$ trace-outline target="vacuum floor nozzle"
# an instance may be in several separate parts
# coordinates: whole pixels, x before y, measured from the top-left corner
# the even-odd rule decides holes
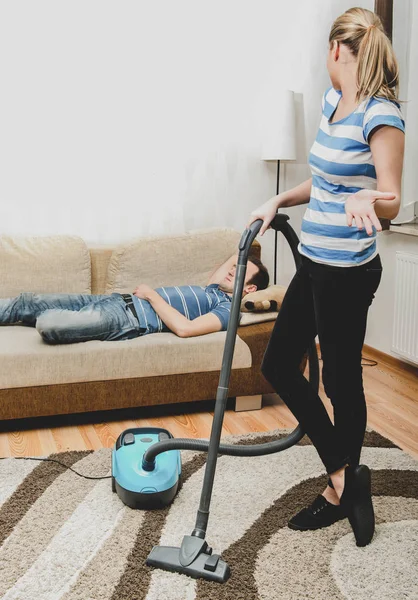
[[[222,583],[226,582],[230,575],[230,568],[228,564],[221,559],[219,555],[202,552],[188,566],[183,566],[180,561],[180,555],[181,549],[178,547],[154,546],[146,560],[147,566],[152,566],[173,572],[184,574],[196,579],[201,578]]]

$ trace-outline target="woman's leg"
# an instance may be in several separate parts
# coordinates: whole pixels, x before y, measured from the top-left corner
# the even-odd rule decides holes
[[[311,276],[308,266],[308,261],[302,257],[302,264],[298,269],[288,288],[282,303],[262,364],[262,372],[295,416],[317,450],[329,474],[347,464],[347,456],[321,399],[301,372],[299,368],[303,355],[315,338],[317,331]]]
[[[139,322],[133,315],[120,294],[115,293],[90,303],[79,310],[53,309],[47,310],[40,315],[36,322],[36,327],[45,342],[52,344],[63,344],[97,340],[107,341],[129,339],[139,336],[141,332]]]
[[[105,299],[109,295],[71,294],[39,294],[29,292],[19,294],[16,298],[0,299],[0,324],[11,324],[21,322],[27,325],[35,326],[37,319],[41,313],[49,309],[59,309],[77,311],[97,300]]]
[[[368,311],[380,282],[382,270],[379,256],[363,266],[350,268],[332,268],[313,266],[311,270],[313,275],[313,290],[317,325],[323,363],[322,376],[325,392],[330,399],[334,410],[334,425],[343,450],[348,455],[350,464],[354,467],[358,466],[367,422],[367,411],[362,376],[361,356],[366,330]],[[344,482],[340,479],[336,488],[341,486]]]

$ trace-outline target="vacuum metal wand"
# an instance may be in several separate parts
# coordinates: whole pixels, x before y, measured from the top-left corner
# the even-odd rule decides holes
[[[208,451],[208,456],[205,471],[200,502],[195,527],[191,535],[205,539],[209,515],[209,510],[212,493],[223,422],[228,396],[228,391],[233,357],[240,312],[241,303],[249,251],[252,243],[263,224],[263,220],[259,219],[252,223],[250,227],[244,231],[239,244],[239,252],[231,308],[226,337],[219,383],[217,390],[215,409]]]

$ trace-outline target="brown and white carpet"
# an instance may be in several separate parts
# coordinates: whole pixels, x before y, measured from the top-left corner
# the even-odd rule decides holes
[[[299,532],[287,528],[287,519],[324,489],[327,477],[317,453],[306,436],[295,446],[278,454],[256,458],[219,457],[208,530],[207,541],[231,566],[231,576],[227,583],[219,584],[147,567],[144,560],[154,544],[179,546],[184,534],[190,534],[194,527],[204,470],[205,454],[182,451],[184,484],[171,506],[159,511],[136,511],[126,507],[112,491],[109,479],[99,481],[84,479],[54,463],[8,459],[0,461],[0,596],[5,600],[174,600],[394,600],[418,598],[418,462],[379,434],[369,430],[366,435],[361,462],[372,468],[372,485],[376,518],[376,532],[371,544],[363,548],[357,547],[347,519],[319,531]],[[110,448],[97,451],[67,452],[53,455],[87,476],[110,475]],[[290,429],[273,432],[223,438],[231,443],[261,443],[285,435]]]

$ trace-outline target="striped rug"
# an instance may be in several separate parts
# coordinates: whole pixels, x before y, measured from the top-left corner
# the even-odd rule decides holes
[[[194,526],[204,470],[205,454],[182,451],[184,484],[171,506],[159,511],[136,511],[126,507],[112,491],[109,479],[97,481],[82,478],[55,463],[7,459],[0,461],[0,597],[6,600],[300,600],[394,600],[418,598],[418,462],[378,433],[367,430],[361,461],[371,468],[376,524],[375,537],[370,545],[358,549],[347,519],[319,531],[299,532],[287,528],[287,520],[325,488],[327,477],[317,453],[306,436],[295,446],[278,454],[257,458],[219,457],[210,516],[207,541],[231,566],[231,576],[227,583],[219,584],[147,567],[144,560],[154,544],[179,546],[184,534],[190,534]],[[75,451],[51,455],[86,475],[99,477],[110,474],[110,448],[96,451]],[[231,443],[263,443],[287,434],[289,429],[265,433],[223,438]]]

